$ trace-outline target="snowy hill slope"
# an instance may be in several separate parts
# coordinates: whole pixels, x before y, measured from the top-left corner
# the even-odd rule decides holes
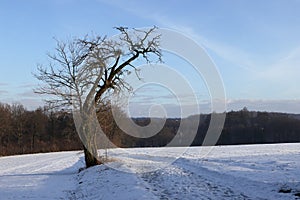
[[[178,148],[162,148],[159,154],[155,153],[159,148],[130,149],[122,150],[109,150],[109,155],[116,160],[106,166],[97,166],[77,173],[84,165],[82,152],[64,152],[4,157],[0,158],[0,199],[134,199],[266,199],[295,199],[300,198],[300,144],[274,144],[272,145],[257,145],[210,147],[191,147],[180,158],[176,159]],[[128,173],[123,171],[136,172],[146,170],[150,165],[159,166],[156,171],[147,170],[143,173]],[[175,162],[168,163],[170,160]]]

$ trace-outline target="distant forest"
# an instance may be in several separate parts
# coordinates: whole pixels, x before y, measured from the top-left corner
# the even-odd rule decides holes
[[[63,110],[55,111],[47,109],[47,107],[39,108],[33,111],[26,110],[23,105],[19,104],[8,105],[0,103],[0,156],[33,153],[72,150],[78,150],[82,149],[82,144],[77,134],[71,113]],[[224,127],[221,136],[218,141],[217,145],[253,144],[260,143],[300,142],[300,115],[293,114],[279,113],[259,112],[249,111],[245,108],[240,111],[232,111],[227,113]],[[167,119],[163,128],[159,133],[152,137],[148,138],[137,138],[123,133],[117,126],[113,120],[110,109],[103,109],[98,115],[99,122],[104,131],[113,143],[120,147],[155,147],[164,146],[170,142],[176,134],[181,121],[186,119],[190,123],[196,123],[196,119],[200,117],[199,127],[195,138],[192,144],[194,146],[201,146],[210,122],[211,114],[205,114],[197,115],[182,119],[176,118]],[[144,126],[150,122],[149,118],[134,118],[133,120],[139,125]]]

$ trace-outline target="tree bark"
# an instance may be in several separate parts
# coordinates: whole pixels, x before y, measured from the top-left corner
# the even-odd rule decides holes
[[[98,159],[98,155],[95,155],[95,152],[97,152],[97,149],[94,148],[96,147],[92,145],[89,151],[85,146],[84,144],[83,146],[85,158],[86,168],[87,168],[101,164],[103,163]]]
[[[85,158],[86,168],[92,167],[93,166],[102,164],[103,163],[99,160],[98,151],[98,150],[96,142],[96,130],[95,130],[92,128],[93,124],[91,121],[89,121],[87,116],[90,116],[85,113],[85,115],[83,115],[83,119],[82,124],[83,122],[81,129],[82,134],[82,138],[81,138],[83,146]]]

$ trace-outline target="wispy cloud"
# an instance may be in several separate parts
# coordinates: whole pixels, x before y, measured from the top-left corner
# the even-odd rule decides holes
[[[262,68],[259,74],[254,78],[261,83],[261,88],[258,89],[263,89],[267,90],[274,91],[273,93],[274,97],[286,99],[287,98],[300,98],[299,86],[300,82],[299,78],[300,70],[300,47],[287,52],[282,58],[275,61],[271,64]]]
[[[33,88],[36,87],[36,84],[30,83],[21,83],[18,85],[10,85],[5,83],[3,84],[0,83],[0,102],[12,104],[15,103],[20,103],[22,104],[29,109],[35,109],[40,106],[44,105],[43,101],[41,96],[33,92]]]
[[[39,85],[35,83],[31,83],[25,82],[26,83],[22,83],[17,87],[22,88],[35,88]]]
[[[274,100],[254,99],[237,99],[233,100],[228,100],[227,105],[228,103],[228,111],[233,110],[239,110],[243,108],[243,107],[247,107],[249,110],[277,112],[298,113],[300,113],[300,99],[288,100]]]
[[[260,11],[251,15],[250,11],[245,14],[238,13],[236,17],[240,16],[242,18],[236,20],[241,24],[245,23],[247,29],[241,31],[245,36],[251,38],[248,45],[247,40],[239,40],[237,37],[237,42],[231,43],[228,41],[233,41],[231,37],[227,37],[232,40],[221,40],[222,33],[210,35],[206,32],[201,32],[201,30],[209,29],[226,31],[226,34],[232,34],[240,37],[230,29],[218,29],[204,23],[205,18],[199,18],[198,24],[205,24],[200,26],[195,23],[196,18],[190,18],[197,16],[203,16],[194,14],[186,17],[180,17],[177,13],[167,12],[158,5],[151,3],[147,3],[134,0],[129,2],[114,0],[109,2],[101,1],[124,11],[139,18],[152,21],[160,27],[164,27],[173,29],[185,34],[207,49],[210,54],[212,52],[213,59],[218,60],[218,67],[226,74],[223,79],[227,81],[225,86],[230,98],[249,98],[256,99],[260,98],[277,99],[289,99],[300,98],[300,93],[298,88],[299,82],[298,76],[300,73],[300,48],[295,48],[290,45],[290,49],[286,43],[282,49],[280,47],[284,41],[281,35],[282,31],[286,33],[289,32],[287,28],[283,31],[283,27],[287,27],[293,30],[292,24],[277,22],[271,19],[262,19],[262,23],[254,21],[262,17]],[[272,39],[276,40],[274,43],[276,47],[272,48]],[[223,25],[218,22],[213,25]],[[254,18],[248,20],[249,16]],[[231,68],[227,70],[224,66]],[[248,33],[245,30],[253,31]],[[254,41],[254,45],[249,43]],[[268,52],[265,56],[263,52]],[[264,44],[264,40],[269,40],[265,43]],[[246,19],[246,23],[242,21]],[[259,36],[256,40],[255,36]],[[292,45],[297,45],[297,42]],[[288,18],[282,19],[287,20]]]
[[[149,19],[153,21],[160,26],[164,28],[169,28],[174,29],[189,36],[197,41],[197,42],[214,51],[220,56],[226,59],[239,64],[239,66],[247,70],[251,70],[252,64],[248,57],[249,57],[247,53],[228,45],[224,44],[218,43],[205,37],[197,32],[191,27],[184,25],[180,24],[177,19],[171,19],[163,13],[158,9],[159,7],[152,4],[142,3],[139,1],[121,1],[117,0],[107,1],[99,0],[100,2],[108,4],[131,14],[140,17],[138,18]]]
[[[277,60],[277,61],[270,65],[265,68],[267,69],[262,70],[260,74],[261,77],[270,80],[281,80],[279,81],[286,80],[288,77],[289,81],[291,78],[299,80],[298,74],[299,76],[300,72],[300,47],[294,49],[289,52],[288,51],[284,57]]]
[[[22,83],[21,83],[16,87],[18,92],[17,94],[16,92],[16,96],[20,98],[18,99],[25,99],[26,102],[31,102],[26,99],[39,99],[39,102],[41,102],[40,99],[41,99],[41,95],[34,93],[34,89],[37,88],[38,85],[36,83],[24,82]]]
[[[44,105],[44,103],[41,99],[35,98],[13,98],[9,97],[7,98],[1,98],[0,101],[2,103],[6,103],[10,104],[19,103],[25,106],[27,109],[32,110],[33,110],[39,107]]]
[[[232,111],[237,111],[242,109],[246,107],[251,111],[259,111],[276,112],[289,113],[293,113],[300,114],[300,99],[292,100],[274,100],[252,99],[236,99],[234,100],[227,100],[227,112]],[[211,106],[211,102],[207,100],[208,101],[203,101],[197,105],[182,105],[181,107],[177,104],[166,104],[162,105],[163,108],[168,117],[187,117],[187,116],[202,113],[212,113]],[[137,103],[129,107],[131,116],[149,116],[151,107],[151,105]],[[182,116],[181,110],[184,110],[186,115]],[[213,111],[220,112],[224,112],[217,109]]]
[[[1,82],[0,83],[0,87],[5,86],[7,86],[9,84]]]
[[[157,10],[150,9],[146,6],[139,6],[139,1],[130,2],[136,6],[130,6],[121,1],[115,0],[109,2],[109,4],[117,7],[123,10],[139,17],[149,19],[154,21],[155,23],[164,28],[170,28],[185,34],[195,40],[199,44],[203,45],[204,47],[213,51],[219,56],[224,59],[235,64],[236,66],[248,71],[255,72],[256,63],[255,63],[249,58],[253,56],[248,52],[246,52],[240,48],[224,43],[218,42],[202,35],[191,27],[186,25],[181,24],[175,19],[171,19]]]
[[[214,41],[203,36],[196,32],[193,28],[170,22],[164,17],[155,16],[158,21],[166,26],[174,29],[186,34],[197,41],[199,43],[203,45],[225,60],[231,62],[234,66],[244,70],[245,74],[238,73],[237,76],[244,77],[243,81],[249,80],[247,81],[252,85],[244,87],[244,91],[250,90],[255,93],[257,92],[261,95],[267,94],[269,91],[259,91],[268,87],[271,88],[278,88],[277,93],[278,94],[273,96],[280,99],[280,92],[283,98],[288,97],[300,98],[300,93],[298,87],[300,82],[298,76],[300,73],[300,47],[287,52],[282,58],[273,58],[272,63],[265,64],[265,60],[256,60],[250,59],[256,56],[252,53],[246,52],[238,47],[232,46],[227,44]],[[256,89],[249,89],[254,86]],[[260,85],[264,85],[265,87],[260,87]],[[229,88],[230,91],[235,88]],[[284,88],[284,91],[280,88]],[[251,97],[251,94],[247,95]],[[247,87],[250,87],[248,90]]]
[[[197,107],[198,109],[198,105],[184,105],[180,107],[178,105],[174,104],[164,104],[158,107],[157,106],[141,104],[137,103],[138,104],[130,105],[129,108],[130,116],[135,117],[139,117],[143,116],[144,117],[150,117],[148,116],[155,117],[162,117],[164,116],[168,118],[169,117],[187,117],[187,116],[199,113]]]
[[[0,90],[0,95],[3,95],[8,93],[8,91],[6,90]]]
[[[192,27],[186,26],[170,20],[163,16],[157,15],[152,15],[154,20],[161,24],[164,27],[170,28],[185,34],[196,41],[198,44],[202,45],[206,48],[211,50],[219,56],[224,59],[232,63],[236,66],[248,71],[252,72],[256,72],[255,68],[256,64],[249,58],[251,57],[250,53],[246,52],[241,49],[234,46],[219,42],[216,41],[208,38],[195,31]]]
[[[33,98],[23,98],[18,101],[23,104],[27,109],[33,110],[44,105],[44,103],[41,99]]]

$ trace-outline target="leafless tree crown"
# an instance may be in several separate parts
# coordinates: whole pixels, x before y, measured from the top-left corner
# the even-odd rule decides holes
[[[130,87],[124,82],[123,78],[132,68],[136,70],[135,61],[141,58],[148,63],[157,62],[162,62],[162,55],[159,47],[160,35],[156,33],[156,27],[148,29],[129,29],[125,27],[115,27],[121,33],[116,37],[111,38],[95,36],[94,37],[86,36],[80,39],[76,39],[66,42],[57,41],[57,46],[54,54],[47,54],[51,61],[47,67],[39,65],[35,77],[44,83],[35,91],[36,93],[52,95],[54,97],[47,102],[57,106],[67,106],[71,105],[74,99],[79,99],[80,106],[84,106],[85,102],[93,101],[98,104],[104,93],[112,90],[129,89]]]

